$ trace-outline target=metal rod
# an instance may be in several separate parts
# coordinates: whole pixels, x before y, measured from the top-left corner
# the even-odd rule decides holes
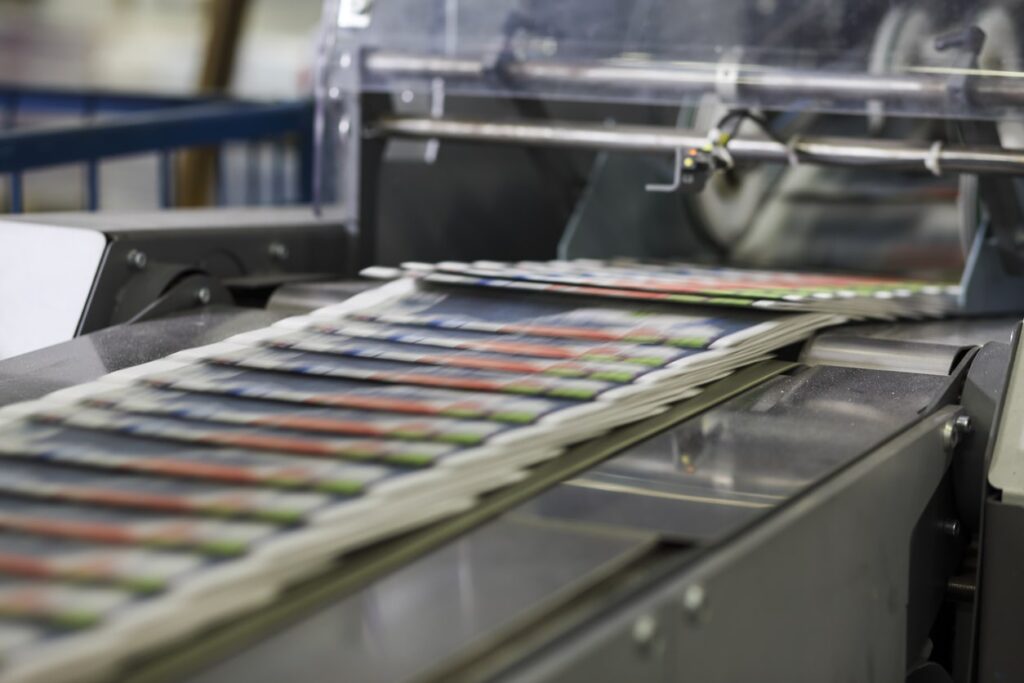
[[[285,178],[287,158],[287,148],[285,139],[279,139],[273,142],[272,153],[272,203],[276,205],[281,205],[286,203],[286,185]]]
[[[162,150],[158,156],[158,196],[160,208],[170,208],[173,202],[173,175],[172,171],[173,165],[173,160],[172,153],[168,150]]]
[[[23,178],[21,172],[14,172],[10,174],[10,183],[9,190],[10,194],[9,203],[9,213],[22,213],[23,209]]]
[[[866,166],[896,169],[938,169],[951,172],[1024,174],[1024,152],[996,148],[949,146],[937,147],[928,142],[874,140],[850,138],[808,138],[796,138],[791,147],[770,139],[736,138],[729,143],[729,152],[738,160],[788,163],[794,153],[798,162],[838,166]],[[370,130],[370,134],[422,139],[435,138],[509,144],[643,152],[667,152],[701,146],[706,142],[706,135],[695,131],[649,126],[603,125],[568,123],[499,122],[444,119],[388,117],[376,121]]]
[[[99,207],[99,164],[97,159],[91,159],[86,162],[86,202],[88,211],[97,211]]]
[[[246,203],[251,206],[262,204],[261,162],[261,150],[258,141],[252,140],[247,143],[245,155],[246,163]]]
[[[530,60],[514,61],[504,66],[503,77],[526,84],[562,84],[569,90],[586,86],[617,89],[641,89],[676,94],[713,92],[725,88],[740,97],[749,96],[769,101],[818,97],[844,100],[945,105],[951,101],[951,89],[958,81],[953,74],[873,74],[864,72],[832,73],[806,69],[788,69],[738,64],[679,62],[651,63],[622,59],[573,62],[549,60]],[[447,78],[458,81],[485,79],[489,68],[479,59],[379,52],[368,55],[365,69],[372,74],[391,77]],[[1024,79],[1015,76],[972,75],[966,81],[967,101],[982,107],[1014,106],[1024,103]]]
[[[220,144],[224,142],[274,137],[303,130],[312,116],[312,103],[304,101],[286,103],[250,104],[234,102],[177,107],[164,111],[129,114],[95,122],[87,126],[76,124],[67,126],[0,131],[0,172],[22,171],[67,163],[170,149]]]

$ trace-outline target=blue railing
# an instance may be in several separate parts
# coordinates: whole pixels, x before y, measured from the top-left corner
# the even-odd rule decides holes
[[[100,161],[144,152],[160,155],[157,176],[160,206],[173,206],[173,154],[178,150],[196,147],[215,148],[221,155],[229,142],[246,145],[246,204],[262,203],[260,154],[267,144],[272,150],[270,202],[283,204],[289,196],[300,202],[309,202],[311,194],[313,106],[309,101],[270,103],[134,95],[95,91],[85,92],[0,86],[0,175],[8,175],[8,208],[13,213],[22,211],[24,204],[23,172],[68,164],[83,164],[86,175],[86,208],[99,209]],[[24,128],[18,125],[24,118],[41,115],[76,116],[79,120],[66,124]],[[297,161],[293,192],[286,190],[285,158],[289,147],[294,147]],[[223,179],[217,174],[218,201],[223,199]]]

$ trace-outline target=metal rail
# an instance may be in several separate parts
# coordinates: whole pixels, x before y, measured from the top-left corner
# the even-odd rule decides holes
[[[984,108],[1010,107],[1024,104],[1024,78],[1019,75],[965,74],[959,72],[898,74],[830,73],[807,69],[788,69],[731,63],[652,63],[623,59],[576,62],[549,60],[521,60],[502,65],[502,75],[515,84],[561,84],[569,90],[588,86],[612,89],[638,89],[676,94],[685,93],[726,92],[735,97],[751,96],[767,102],[812,97],[861,102],[871,100],[895,103],[912,102],[919,105],[945,106],[954,101]],[[392,77],[446,78],[454,81],[486,79],[492,69],[479,59],[379,52],[367,54],[365,65],[368,74]]]
[[[738,160],[788,163],[795,159],[802,163],[838,166],[865,166],[895,169],[922,169],[954,172],[1024,174],[1024,152],[991,147],[940,146],[927,142],[896,141],[844,138],[798,137],[789,146],[766,138],[735,138],[729,144],[729,152]],[[387,117],[375,121],[369,130],[370,134],[423,139],[441,139],[508,144],[644,152],[670,152],[704,145],[706,134],[695,131],[649,126],[603,125],[571,123],[498,122],[448,119]]]

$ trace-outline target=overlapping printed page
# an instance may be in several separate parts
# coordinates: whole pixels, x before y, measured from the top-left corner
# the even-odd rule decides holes
[[[937,315],[949,310],[952,290],[934,284],[848,277],[740,271],[665,264],[573,262],[410,265],[404,276],[344,302],[261,329],[0,410],[0,681],[81,681],[109,674],[128,658],[267,603],[289,585],[328,567],[349,552],[472,508],[481,495],[521,480],[538,464],[560,457],[566,448],[695,396],[703,386],[850,318]]]

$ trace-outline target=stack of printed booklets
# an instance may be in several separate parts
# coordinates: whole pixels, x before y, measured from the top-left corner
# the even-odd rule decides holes
[[[468,509],[483,495],[527,477],[532,467],[558,457],[566,447],[651,415],[698,392],[700,387],[808,337],[817,329],[851,319],[940,315],[951,309],[953,291],[919,282],[700,268],[686,265],[579,262],[408,265],[401,270],[371,269],[366,274],[392,280],[353,299],[206,347],[193,349],[0,411],[0,681],[79,681],[108,675],[132,658],[274,600],[284,588],[323,570],[347,553]]]

